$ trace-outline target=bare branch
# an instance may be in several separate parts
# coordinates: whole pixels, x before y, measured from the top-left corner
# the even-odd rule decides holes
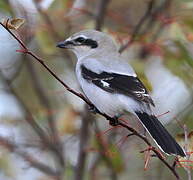
[[[77,92],[72,89],[59,78],[44,62],[42,59],[37,56],[27,48],[23,42],[17,37],[5,26],[1,23],[0,23],[15,39],[19,42],[24,49],[19,51],[20,52],[28,54],[34,58],[34,60],[38,61],[53,77],[63,85],[65,89],[83,100],[84,102],[90,106],[95,108],[97,113],[101,115],[107,119],[107,121],[108,119],[111,125],[113,121],[114,122],[118,120],[105,114],[101,112],[86,98],[80,93]],[[133,133],[133,134],[141,139],[148,145],[149,149],[155,153],[157,158],[171,171],[176,178],[177,179],[179,180],[180,178],[178,174],[174,168],[167,162],[157,148],[153,146],[152,145],[148,139],[144,136],[142,135],[133,128],[125,124],[120,121],[118,121],[116,125],[117,125],[121,126],[125,128],[129,131]]]

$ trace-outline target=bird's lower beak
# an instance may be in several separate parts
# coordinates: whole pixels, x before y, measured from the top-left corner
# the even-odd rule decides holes
[[[63,48],[70,48],[68,47],[74,44],[70,41],[63,41],[59,42],[56,46],[56,47]]]

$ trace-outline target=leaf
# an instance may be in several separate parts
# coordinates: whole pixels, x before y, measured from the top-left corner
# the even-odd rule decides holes
[[[7,19],[5,20],[4,18],[3,23],[3,24],[9,28],[10,29],[18,30],[25,22],[25,19],[21,18],[15,18],[11,19]]]

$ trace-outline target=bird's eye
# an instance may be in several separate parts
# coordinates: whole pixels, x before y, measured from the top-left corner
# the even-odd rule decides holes
[[[81,37],[77,37],[79,38],[75,39],[76,42],[83,43],[85,40],[85,38]]]

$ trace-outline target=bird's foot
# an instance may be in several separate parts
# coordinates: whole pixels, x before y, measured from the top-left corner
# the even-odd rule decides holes
[[[95,114],[98,113],[98,109],[93,105],[90,105],[88,108],[89,111]]]
[[[118,117],[114,116],[116,117],[113,117],[107,120],[109,120],[109,125],[114,126],[118,126],[119,124],[119,122]]]

